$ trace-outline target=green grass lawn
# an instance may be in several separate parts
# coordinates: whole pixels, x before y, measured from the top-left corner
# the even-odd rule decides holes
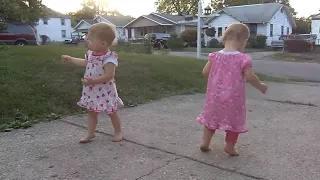
[[[12,128],[28,127],[37,120],[51,120],[59,117],[59,115],[71,115],[84,111],[75,104],[80,98],[82,86],[80,81],[85,70],[71,65],[62,63],[60,59],[62,54],[66,54],[78,57],[83,57],[85,52],[85,48],[79,48],[72,46],[53,46],[47,45],[45,46],[11,47],[7,50],[1,52],[0,67],[0,95],[1,99],[0,104],[0,130]],[[160,55],[151,55],[119,53],[119,67],[117,70],[116,77],[119,94],[126,105],[129,106],[147,102],[165,97],[176,95],[198,93],[204,92],[206,83],[201,73],[203,67],[207,61],[188,58]],[[283,79],[271,77],[263,75],[259,75],[262,80],[276,81],[281,82]]]
[[[201,52],[204,53],[209,53],[221,50],[223,48],[201,48]],[[267,49],[252,49],[249,48],[245,49],[245,51],[246,53],[259,52],[267,51]],[[184,48],[184,51],[191,52],[196,52],[197,50],[197,48],[195,47],[187,47],[189,48]]]

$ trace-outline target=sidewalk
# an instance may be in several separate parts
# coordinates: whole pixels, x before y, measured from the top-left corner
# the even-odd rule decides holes
[[[319,107],[313,106],[320,106],[320,96],[319,87],[298,85],[269,83],[270,89],[269,94],[263,97],[251,88],[247,91],[248,95],[248,121],[249,132],[241,136],[239,146],[240,157],[229,157],[223,152],[224,134],[220,131],[214,138],[211,153],[201,153],[198,148],[201,141],[202,129],[195,121],[203,106],[204,95],[200,94],[196,95],[174,97],[128,109],[121,110],[125,140],[120,143],[112,143],[110,134],[112,134],[111,122],[105,118],[101,118],[96,139],[88,144],[77,144],[79,138],[86,133],[86,122],[84,116],[69,117],[64,119],[48,123],[41,123],[29,129],[0,134],[0,179],[31,180],[61,179],[66,180],[94,180],[98,179],[107,180],[170,180],[251,180],[262,179],[285,180],[307,180],[320,179],[320,149],[318,141],[320,134]],[[302,105],[293,104],[293,101],[302,103]]]

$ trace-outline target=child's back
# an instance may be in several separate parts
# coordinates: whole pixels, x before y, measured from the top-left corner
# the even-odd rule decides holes
[[[242,53],[246,45],[247,39],[249,35],[249,30],[247,26],[243,24],[232,24],[227,29],[222,37],[222,41],[225,47],[224,50],[209,54],[209,60],[203,70],[203,75],[208,78],[207,86],[206,101],[204,109],[198,118],[197,121],[205,126],[203,138],[203,142],[200,148],[203,151],[210,151],[209,147],[211,139],[216,129],[225,130],[226,132],[226,143],[225,152],[233,156],[239,155],[235,148],[239,134],[247,132],[248,130],[245,124],[246,115],[245,96],[245,82],[247,81],[263,93],[267,91],[267,86],[261,82],[252,70],[252,62],[250,57]]]
[[[243,133],[247,131],[245,124],[246,109],[245,106],[245,88],[244,69],[252,66],[251,60],[249,56],[237,51],[228,52],[221,50],[221,51],[209,54],[209,60],[212,64],[210,68],[210,72],[208,78],[206,101],[206,105],[204,110],[198,120],[208,128],[211,129],[220,129]]]

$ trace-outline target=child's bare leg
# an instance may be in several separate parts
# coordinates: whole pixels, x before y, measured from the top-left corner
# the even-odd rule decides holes
[[[88,113],[88,133],[87,137],[81,139],[80,142],[81,143],[86,143],[88,142],[95,137],[95,132],[98,121],[98,113],[90,111]]]
[[[120,119],[117,113],[111,113],[113,114],[109,114],[109,116],[112,122],[114,129],[114,138],[112,140],[113,142],[117,142],[122,141],[122,139],[121,124]]]
[[[226,131],[226,136],[225,140],[226,140],[225,152],[232,156],[239,156],[239,154],[237,150],[235,149],[235,145],[236,145],[239,134],[238,132]]]
[[[209,130],[206,126],[204,129],[203,137],[203,141],[201,147],[200,145],[200,150],[204,152],[210,151],[210,148],[209,147],[213,134],[214,136],[215,130]]]

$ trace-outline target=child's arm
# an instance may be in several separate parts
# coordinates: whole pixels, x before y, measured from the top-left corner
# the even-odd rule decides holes
[[[115,74],[115,69],[116,65],[112,63],[110,62],[104,65],[104,74],[103,74],[100,76],[93,79],[92,80],[92,84],[101,84],[107,82],[108,82],[114,78]]]
[[[64,62],[70,62],[76,65],[77,66],[82,67],[86,67],[87,63],[87,60],[85,59],[72,57],[67,55],[62,55],[62,58]]]
[[[211,61],[208,61],[203,69],[202,73],[205,78],[208,78],[210,71],[212,63]]]
[[[257,76],[256,76],[252,70],[252,68],[246,68],[244,71],[244,75],[247,82],[249,83],[254,87],[260,91],[264,94],[266,93],[267,89],[267,85],[263,83],[261,83],[261,82]]]

